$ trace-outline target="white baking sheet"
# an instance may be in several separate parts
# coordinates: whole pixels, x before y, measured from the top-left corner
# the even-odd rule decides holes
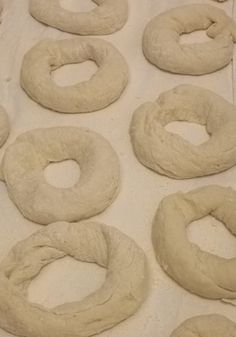
[[[69,38],[73,36],[43,25],[33,19],[28,12],[28,0],[6,0],[2,23],[0,27],[0,101],[6,108],[9,113],[12,131],[6,145],[0,150],[1,154],[17,135],[32,128],[69,125],[86,126],[100,133],[110,141],[119,156],[122,173],[122,186],[119,196],[112,206],[94,219],[116,227],[136,240],[146,253],[150,267],[151,282],[149,295],[145,303],[134,316],[110,330],[101,334],[100,337],[168,337],[171,331],[186,318],[199,314],[216,313],[223,314],[235,320],[235,307],[220,302],[202,299],[187,292],[168,278],[158,265],[155,259],[150,238],[152,219],[159,202],[164,196],[180,190],[186,191],[199,186],[215,183],[236,188],[236,168],[214,176],[182,181],[176,181],[159,175],[143,167],[136,159],[132,151],[128,133],[130,120],[134,109],[146,100],[154,100],[162,92],[182,83],[191,83],[208,88],[233,102],[234,91],[233,80],[233,64],[213,74],[199,77],[173,75],[159,70],[148,63],[142,54],[141,44],[142,32],[147,22],[155,15],[170,8],[184,4],[199,3],[208,3],[225,9],[229,15],[233,15],[233,0],[223,4],[205,0],[129,0],[130,8],[129,20],[123,30],[104,38],[114,44],[126,58],[130,68],[130,79],[126,91],[118,101],[104,110],[89,114],[67,115],[56,113],[43,108],[29,99],[20,87],[19,80],[20,67],[24,53],[37,42],[47,37],[60,38]],[[105,276],[105,271],[96,266],[77,262],[69,258],[65,258],[46,267],[32,284],[29,290],[29,299],[50,307],[66,301],[78,300],[100,286]],[[0,207],[1,211],[0,222],[0,259],[6,254],[13,244],[42,227],[25,219],[10,200],[4,183],[0,183]],[[188,229],[190,238],[208,251],[227,257],[236,256],[235,238],[217,221],[209,217],[194,224]],[[89,77],[96,69],[92,63],[88,62],[83,64],[63,67],[54,74],[57,81],[63,85]],[[194,142],[204,140],[206,136],[203,127],[182,123],[182,127],[175,124],[171,129],[180,132]],[[92,8],[93,4],[88,0],[65,0],[61,2],[70,9],[85,10]],[[186,37],[188,41],[201,40],[204,34],[199,33]],[[59,181],[65,174],[56,172],[53,179]],[[0,329],[0,337],[11,336]],[[68,172],[68,182],[71,177]]]

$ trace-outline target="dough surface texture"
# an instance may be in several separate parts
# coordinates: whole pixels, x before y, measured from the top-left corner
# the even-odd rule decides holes
[[[228,65],[232,59],[233,55],[234,42],[236,42],[236,23],[221,9],[209,5],[199,4],[178,7],[167,11],[151,20],[146,27],[143,36],[143,51],[146,58],[153,64],[162,69],[173,73],[195,75],[200,75],[214,72]],[[205,43],[185,44],[180,43],[180,35],[193,32],[199,30],[206,30],[206,34],[214,40]]]
[[[134,113],[131,124],[130,131],[131,139],[134,151],[139,161],[144,165],[159,173],[176,179],[180,179],[198,177],[218,173],[232,167],[236,164],[236,107],[228,102],[224,99],[211,91],[192,85],[180,85],[169,91],[162,93],[155,102],[147,102],[140,106]],[[195,145],[176,134],[166,131],[165,126],[172,121],[185,121],[197,123],[206,126],[206,130],[210,137],[207,141],[199,145]]]
[[[213,185],[208,186],[196,189],[187,193],[176,193],[166,197],[161,201],[153,222],[152,236],[154,249],[159,263],[168,275],[184,288],[189,291],[205,298],[214,299],[220,299],[226,302],[236,298],[236,258],[228,259],[203,251],[197,245],[190,242],[187,236],[186,227],[192,222],[200,219],[205,216],[210,215],[222,222],[232,234],[236,235],[236,191],[229,188]]]
[[[126,22],[128,17],[128,4],[127,0],[91,0],[98,6],[90,12],[73,12],[63,8],[60,4],[60,0],[30,0],[29,10],[32,16],[37,20],[48,25],[67,32],[82,35],[102,35],[114,33],[122,28]]]
[[[51,224],[42,230],[38,231],[26,239],[16,244],[0,265],[0,327],[13,334],[26,337],[85,337],[94,335],[112,327],[136,312],[146,297],[148,285],[148,274],[146,260],[144,253],[134,241],[116,229],[99,223],[91,222],[83,222],[70,224],[62,222]],[[107,270],[105,282],[102,286],[81,301],[66,303],[50,309],[31,302],[27,298],[27,289],[32,279],[37,276],[42,268],[52,262],[66,256],[70,256],[80,261],[97,264]]]
[[[37,129],[29,131],[17,137],[14,143],[9,146],[6,150],[2,161],[1,174],[6,183],[9,195],[11,199],[16,205],[25,217],[35,222],[42,224],[48,224],[57,221],[76,221],[93,216],[101,212],[111,204],[117,195],[120,181],[120,171],[118,158],[108,141],[98,134],[85,128],[71,127],[56,127],[52,128]],[[58,188],[48,184],[44,176],[44,169],[50,164],[70,159],[76,161],[80,168],[80,176],[78,182],[73,186],[69,188]]]
[[[21,86],[31,98],[43,106],[58,112],[69,113],[91,112],[102,109],[109,105],[119,98],[125,88],[128,81],[128,67],[126,61],[116,48],[110,43],[100,39],[92,38],[78,37],[70,39],[60,40],[46,39],[36,44],[33,48],[28,51],[24,57],[21,72]],[[51,72],[66,64],[81,63],[88,60],[94,61],[98,67],[97,72],[87,81],[81,82],[77,84],[63,87],[56,84],[52,78]]]
[[[187,320],[182,324],[172,333],[170,337],[223,337],[221,336],[228,337],[232,337],[236,336],[236,324],[227,318],[221,315],[213,314],[215,315],[198,316]]]
[[[0,107],[0,147],[5,143],[9,135],[10,130],[9,119],[8,121],[8,116],[5,110],[1,105]]]

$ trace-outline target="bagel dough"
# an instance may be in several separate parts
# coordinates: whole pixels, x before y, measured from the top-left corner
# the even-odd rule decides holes
[[[157,101],[144,103],[134,113],[130,129],[130,133],[134,151],[139,161],[144,165],[161,174],[177,179],[191,178],[218,173],[232,167],[236,164],[236,107],[221,97],[210,91],[193,85],[181,85],[160,95]],[[176,134],[168,132],[164,127],[169,123],[175,121],[183,121],[194,122],[206,126],[206,130],[210,136],[209,140],[199,145],[194,145]]]
[[[171,9],[152,19],[145,29],[143,37],[143,51],[145,56],[151,63],[164,70],[171,72],[180,74],[199,75],[210,73],[218,70],[226,66],[232,60],[234,43],[236,40],[236,24],[223,10],[210,5],[200,4],[192,4]],[[212,41],[203,43],[187,44],[181,44],[179,40],[180,35],[193,32],[199,30],[206,30],[207,35],[213,39]]]
[[[186,228],[190,223],[199,219],[205,216],[210,215],[223,222],[227,228],[232,234],[236,235],[236,192],[230,188],[212,185],[196,189],[187,193],[178,193],[165,197],[161,202],[153,222],[152,236],[154,249],[159,263],[168,275],[172,278],[184,288],[189,291],[205,298],[214,299],[220,299],[226,302],[236,298],[236,258],[228,259],[203,251],[197,245],[190,242],[187,237]]]
[[[17,137],[14,143],[7,148],[3,157],[1,177],[6,183],[8,191],[10,197],[25,217],[37,223],[44,224],[62,220],[71,222],[87,218],[95,215],[101,212],[111,204],[117,195],[120,181],[120,173],[118,157],[107,140],[98,134],[85,128],[71,127],[55,127],[50,128],[31,130]],[[63,161],[68,159],[75,160],[78,164],[80,168],[80,177],[77,183],[73,186],[69,188],[57,188],[47,183],[44,174],[44,169],[51,163]]]
[[[15,245],[8,255],[0,265],[0,327],[13,334],[26,337],[53,337],[57,336],[64,337],[85,337],[94,335],[112,327],[136,312],[146,297],[148,285],[148,274],[146,260],[144,253],[134,241],[116,229],[105,225],[93,222],[84,222],[70,224],[62,222],[52,224],[42,230],[38,231],[31,236]],[[77,302],[66,303],[50,309],[31,302],[27,299],[27,289],[32,279],[37,276],[42,268],[50,263],[68,255],[82,262],[95,263],[102,267],[107,268],[105,283],[98,289],[82,300]]]
[[[21,72],[21,86],[31,98],[43,106],[56,111],[66,113],[92,112],[106,107],[119,98],[125,88],[128,81],[128,66],[125,60],[118,50],[108,42],[100,39],[90,38],[79,37],[71,39],[59,40],[47,39],[36,44],[24,57]],[[53,80],[51,76],[51,72],[66,64],[79,63],[87,60],[91,60],[95,62],[98,67],[98,71],[87,81],[81,82],[77,84],[64,87],[57,85]]]
[[[227,337],[231,337],[236,336],[236,324],[227,318],[221,315],[213,314],[215,315],[198,316],[187,320],[182,324],[172,333],[170,337]]]
[[[7,114],[5,110],[1,105],[0,108],[0,147],[5,143],[9,135],[10,127],[8,118]]]
[[[60,0],[30,0],[29,11],[34,18],[43,23],[66,32],[84,35],[101,35],[110,34],[119,30],[123,27],[127,20],[128,16],[128,4],[127,0],[92,0],[98,7],[89,12],[84,12],[76,13],[63,8],[60,4]]]

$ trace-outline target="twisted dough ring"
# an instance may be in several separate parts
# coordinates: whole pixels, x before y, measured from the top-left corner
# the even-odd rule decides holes
[[[208,175],[223,171],[235,165],[236,163],[236,108],[225,100],[211,91],[198,87],[190,85],[181,85],[160,95],[155,103],[148,102],[143,104],[134,113],[130,129],[131,139],[135,153],[139,161],[146,166],[159,173],[177,179],[190,178]],[[205,125],[208,133],[211,136],[209,140],[197,146],[192,144],[178,135],[169,132],[164,128],[168,123],[179,120],[193,122]]]
[[[153,243],[157,259],[160,264],[167,274],[183,287],[189,291],[203,297],[211,299],[221,299],[226,301],[232,299],[236,299],[236,258],[230,259],[223,258],[203,251],[195,244],[189,242],[186,231],[186,227],[192,222],[205,216],[210,215],[223,222],[229,231],[236,235],[236,213],[235,209],[236,197],[236,192],[230,188],[217,186],[213,186],[202,187],[187,193],[176,193],[165,198],[161,202],[153,222],[153,229],[152,233]]]
[[[116,48],[111,45],[110,43],[100,39],[78,37],[78,38],[62,40],[54,40],[50,39],[40,42],[25,54],[21,71],[21,85],[30,97],[37,102],[46,107],[59,112],[70,113],[89,112],[101,109],[107,106],[118,99],[126,86],[128,79],[128,67],[126,61]],[[51,77],[51,72],[56,69],[66,64],[79,63],[87,60],[91,60],[95,62],[99,69],[88,81],[65,87],[58,86]]]
[[[38,231],[28,238],[18,243],[0,265],[0,327],[13,334],[26,337],[53,337],[57,336],[64,337],[85,337],[93,335],[110,328],[135,313],[143,301],[146,295],[148,278],[146,260],[144,253],[134,241],[116,229],[105,225],[93,222],[86,222],[69,224],[61,222],[52,224],[42,230]],[[100,266],[107,268],[106,279],[102,287],[79,302],[66,303],[48,310],[42,306],[29,302],[26,297],[27,289],[31,281],[40,271],[46,265],[67,255],[81,261],[96,263]]]
[[[110,34],[122,28],[126,22],[128,17],[128,5],[127,0],[92,0],[98,7],[89,12],[82,12],[78,13],[67,10],[61,7],[59,0],[30,0],[29,10],[32,16],[39,21],[48,25],[67,32],[83,35],[101,35]]]
[[[232,337],[236,335],[236,324],[227,318],[221,315],[213,314],[215,315],[198,316],[187,320],[182,324],[172,333],[170,337],[223,337],[221,336],[228,337]]]
[[[221,9],[208,5],[187,5],[172,9],[156,17],[149,23],[145,29],[143,39],[143,49],[145,57],[153,64],[160,68],[174,73],[195,75],[199,75],[213,72],[222,68],[230,62],[233,56],[233,46],[236,41],[236,23]],[[179,36],[183,34],[190,33],[197,30],[206,30],[208,36],[215,39],[209,42],[192,44],[179,44]]]
[[[0,108],[0,147],[5,143],[7,138],[8,138],[10,128],[9,123],[8,117],[6,112],[4,108],[1,105]]]
[[[8,192],[10,197],[25,217],[35,222],[42,224],[48,224],[52,222],[63,220],[71,222],[76,221],[90,217],[102,211],[112,203],[117,194],[120,180],[119,164],[117,156],[109,143],[103,137],[96,133],[84,128],[70,127],[53,127],[55,128],[38,129],[29,131],[17,137],[14,143],[7,148],[4,155],[2,163],[2,178],[7,184]],[[44,169],[52,162],[58,162],[69,159],[73,159],[80,165],[80,177],[77,183],[73,186],[69,188],[57,188],[47,183],[44,176]]]

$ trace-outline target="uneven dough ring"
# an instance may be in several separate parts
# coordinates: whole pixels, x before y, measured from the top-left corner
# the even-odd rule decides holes
[[[190,85],[181,85],[160,95],[157,101],[153,103],[149,102],[143,104],[134,112],[130,130],[131,138],[135,154],[140,162],[146,166],[159,173],[177,179],[190,178],[208,175],[223,171],[235,165],[236,163],[236,107],[229,103],[224,99],[210,91],[202,88]],[[176,134],[168,132],[165,128],[167,124],[174,121],[185,121],[198,123],[206,126],[206,130],[211,137],[208,141],[196,146]]]
[[[231,60],[233,56],[233,43],[236,42],[236,23],[221,9],[208,5],[187,5],[172,9],[154,18],[146,27],[143,38],[143,50],[146,57],[150,62],[160,68],[174,73],[195,75],[199,75],[213,72],[220,69],[228,64]],[[215,39],[207,43],[186,44],[180,44],[179,40],[179,36],[183,34],[190,33],[197,30],[207,30],[206,33],[210,37]]]
[[[8,137],[10,128],[9,123],[8,117],[6,112],[4,108],[0,105],[0,148],[3,145]]]
[[[198,316],[187,320],[182,324],[172,333],[170,337],[223,337],[221,336],[227,337],[231,337],[236,336],[236,324],[227,318],[221,315],[213,314],[215,315]]]
[[[152,233],[153,243],[157,259],[167,274],[183,287],[191,292],[203,297],[211,299],[221,299],[225,301],[236,298],[236,258],[228,259],[217,256],[201,250],[198,246],[190,242],[187,237],[186,228],[190,223],[205,216],[210,215],[223,222],[229,231],[236,235],[236,214],[235,210],[236,196],[236,192],[230,188],[216,186],[215,185],[200,188],[187,193],[177,193],[166,197],[161,202],[153,222],[153,229]]]
[[[46,24],[66,32],[84,35],[101,35],[110,34],[122,28],[126,22],[128,17],[128,5],[127,0],[91,0],[99,6],[90,12],[82,12],[78,13],[67,10],[60,6],[60,0],[30,0],[29,10],[32,16],[39,21]]]
[[[21,85],[30,97],[37,102],[46,107],[59,112],[70,113],[89,112],[101,109],[107,106],[118,99],[126,86],[128,79],[128,67],[126,61],[116,48],[112,46],[109,42],[99,39],[78,37],[77,38],[62,40],[45,40],[39,43],[26,53],[23,62],[21,72]],[[53,80],[51,76],[52,71],[66,64],[79,63],[87,60],[91,60],[95,62],[99,69],[89,80],[74,85],[63,87],[57,85]]]
[[[37,232],[28,238],[18,243],[10,252],[0,266],[0,327],[13,334],[28,337],[53,337],[57,336],[64,337],[84,337],[93,335],[110,328],[135,313],[142,303],[146,296],[148,278],[146,260],[144,253],[133,240],[112,227],[93,222],[84,222],[70,224],[61,222],[52,224],[46,228]],[[66,303],[48,310],[42,306],[29,302],[26,297],[27,289],[31,281],[40,271],[46,265],[67,255],[80,261],[95,263],[102,267],[107,268],[105,283],[97,290],[79,302]]]
[[[117,194],[120,180],[119,168],[119,164],[117,156],[111,146],[103,137],[96,133],[84,128],[70,127],[57,127],[53,128],[38,129],[27,132],[17,137],[16,141],[6,149],[2,164],[2,175],[7,185],[9,196],[26,218],[41,224],[48,224],[55,221],[65,220],[71,222],[90,217],[102,211],[112,203]],[[52,162],[58,162],[69,159],[74,160],[80,165],[80,177],[77,183],[70,188],[57,188],[47,183],[44,176],[44,169]]]

